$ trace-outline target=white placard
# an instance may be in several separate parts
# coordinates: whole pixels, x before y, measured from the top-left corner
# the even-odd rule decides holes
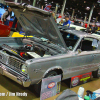
[[[97,47],[98,47],[98,41],[95,39],[93,39],[92,46]]]

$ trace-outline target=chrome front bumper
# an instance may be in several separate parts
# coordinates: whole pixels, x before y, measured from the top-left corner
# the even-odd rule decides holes
[[[11,68],[6,66],[7,65],[2,64],[1,62],[0,64],[0,74],[1,74],[13,80],[21,85],[23,85],[25,87],[29,87],[31,84],[31,80],[28,78],[29,77],[21,73],[19,73]]]

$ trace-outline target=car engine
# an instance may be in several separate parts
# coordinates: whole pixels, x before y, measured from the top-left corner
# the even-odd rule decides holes
[[[4,44],[1,46],[1,50],[6,53],[12,56],[18,57],[20,59],[25,61],[26,60],[30,59],[44,57],[49,56],[51,55],[47,55],[46,56],[45,51],[42,47],[35,45],[37,46],[29,45],[31,44],[26,44],[21,47],[17,48],[18,49],[13,48],[6,44]]]

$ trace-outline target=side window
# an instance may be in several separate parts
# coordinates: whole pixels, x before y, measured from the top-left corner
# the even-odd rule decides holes
[[[83,51],[93,51],[97,49],[98,47],[98,43],[99,41],[98,40],[94,38],[90,38],[86,37],[87,38],[83,38],[79,46],[78,45],[78,49],[81,49]]]
[[[71,33],[69,33],[61,31],[63,39],[64,39],[66,45],[69,50],[73,50],[74,47],[79,39],[79,37]]]

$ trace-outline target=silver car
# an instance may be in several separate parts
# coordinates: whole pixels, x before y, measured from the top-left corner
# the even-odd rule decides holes
[[[62,80],[70,78],[77,75],[83,74],[88,72],[92,72],[93,77],[98,77],[99,75],[100,55],[100,43],[98,38],[92,35],[89,35],[85,33],[80,31],[72,30],[60,29],[60,32],[52,16],[49,12],[33,7],[29,5],[23,5],[11,3],[6,3],[10,6],[11,6],[17,18],[25,32],[25,35],[33,35],[32,39],[27,37],[25,38],[20,38],[4,37],[0,37],[0,72],[1,74],[6,76],[20,84],[24,86],[24,87],[28,87],[31,85],[36,84],[35,88],[38,93],[39,93],[41,85],[41,79],[44,78],[61,74],[62,78]]]

